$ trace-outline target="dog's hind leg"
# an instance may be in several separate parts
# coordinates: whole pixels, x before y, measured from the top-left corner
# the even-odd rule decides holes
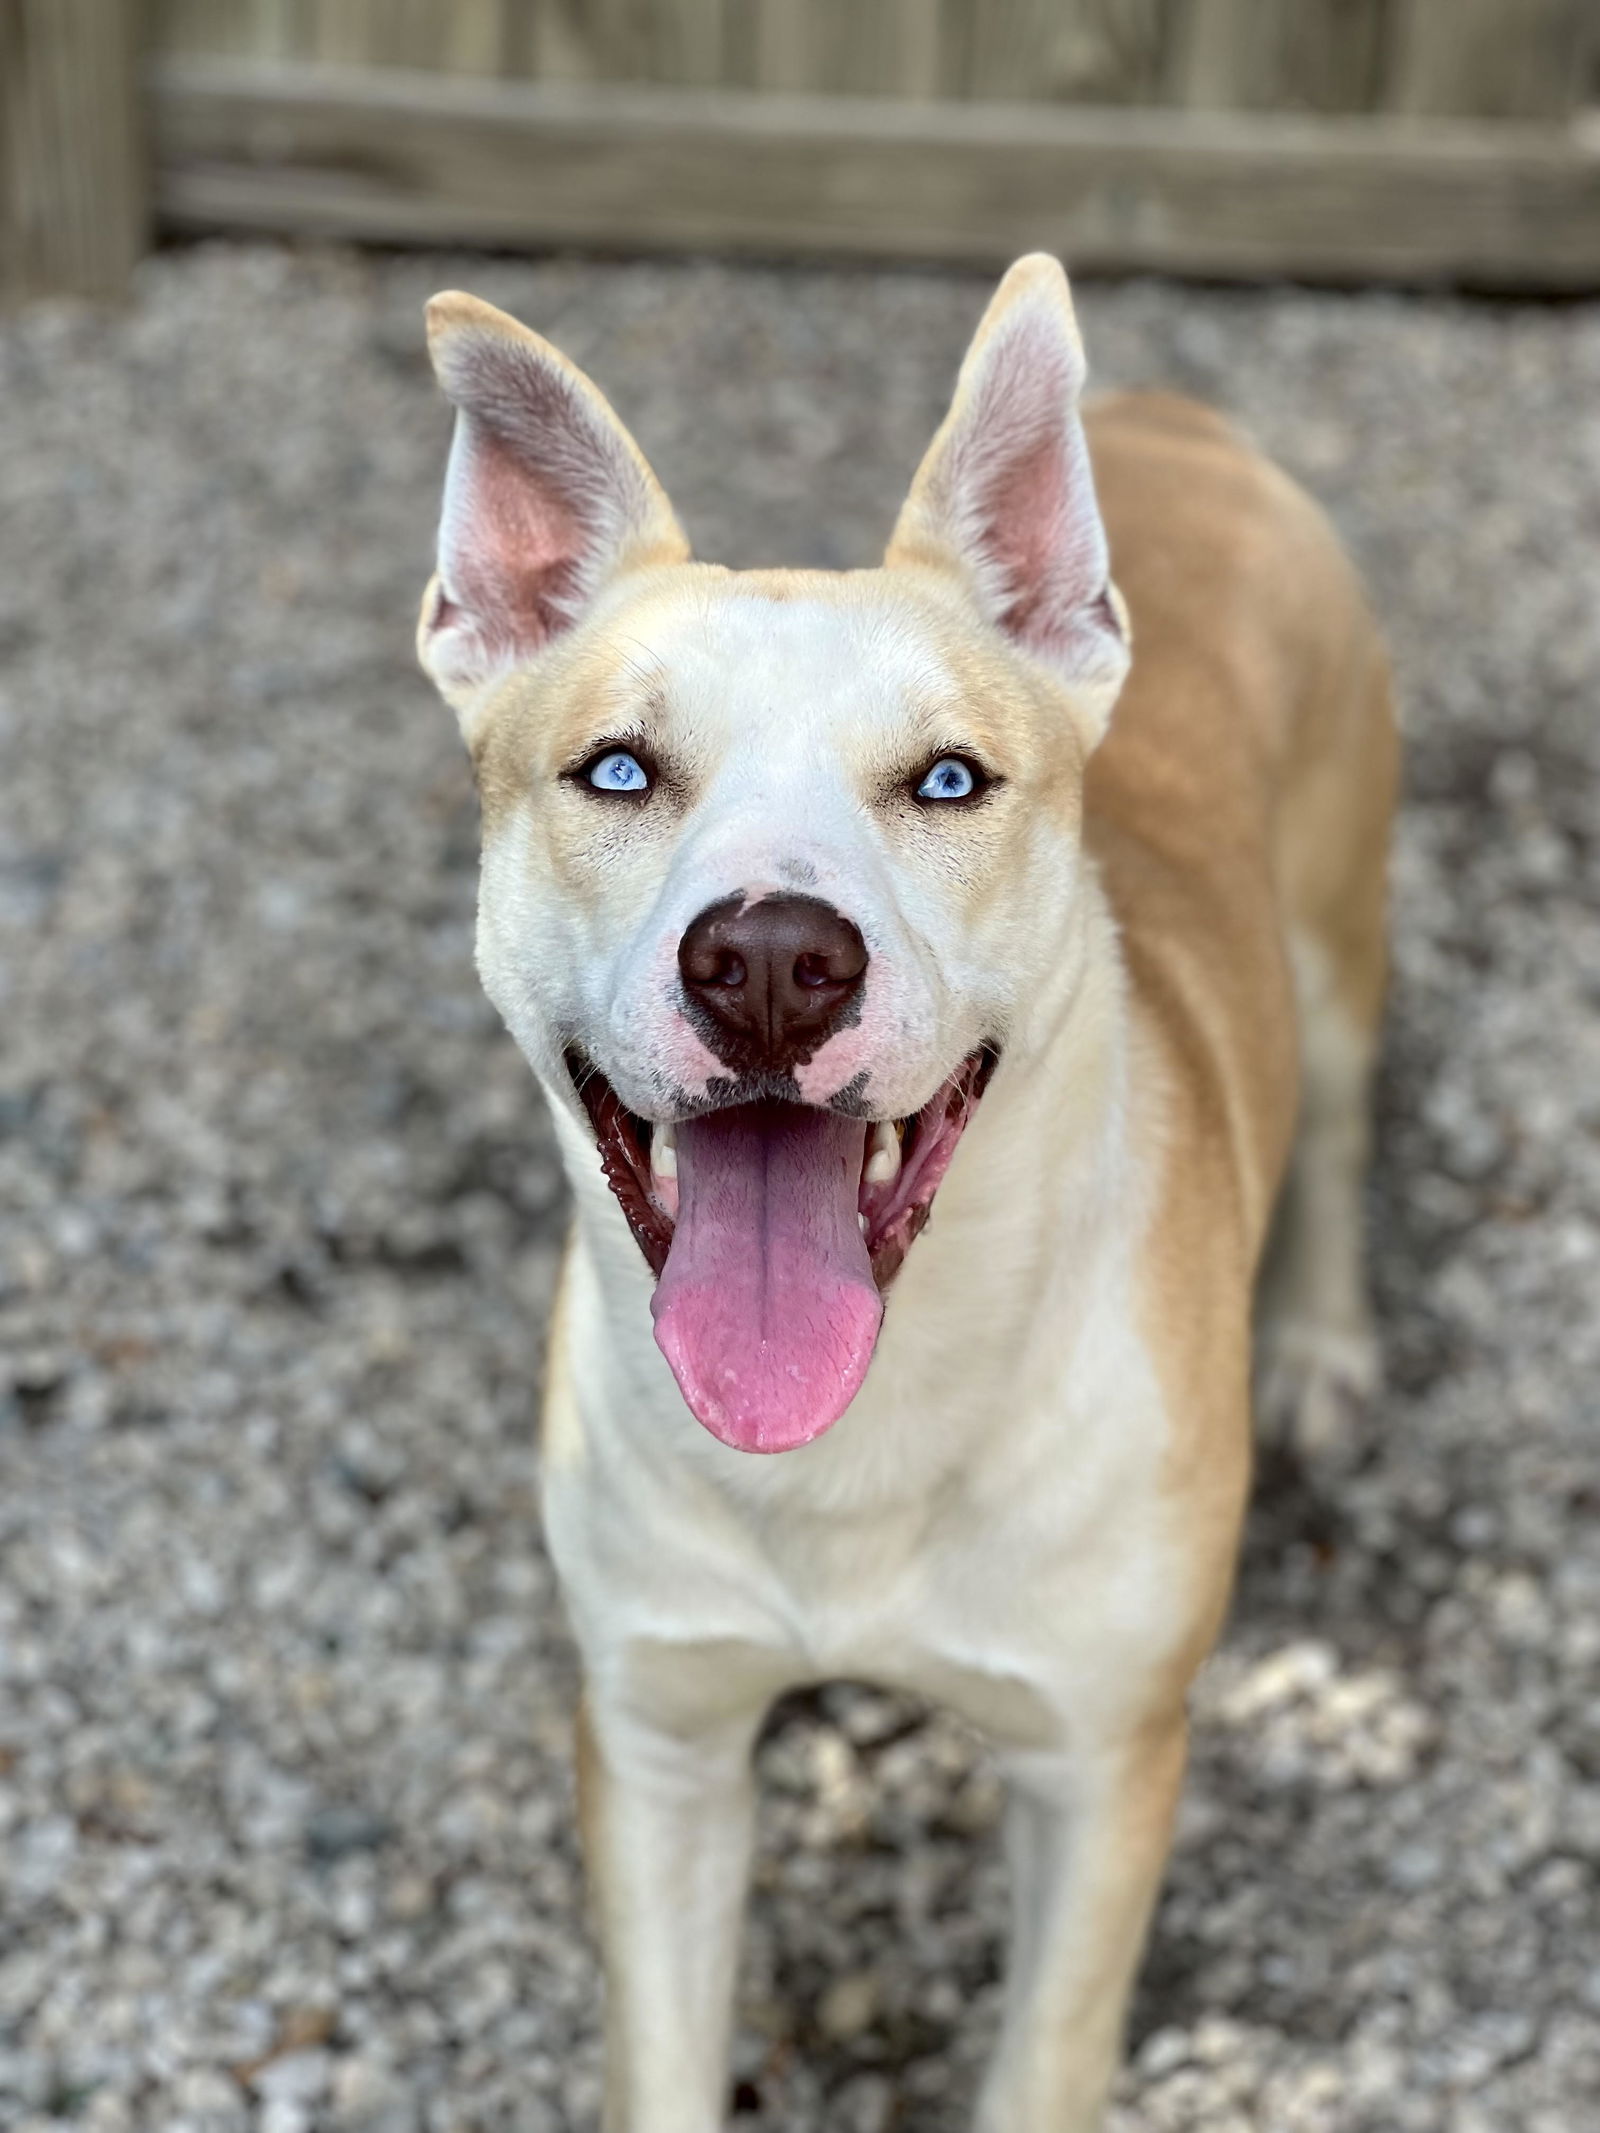
[[[1258,1289],[1256,1411],[1262,1436],[1312,1460],[1349,1455],[1378,1385],[1379,1364],[1364,1275],[1363,1185],[1370,1149],[1370,1085],[1385,987],[1385,850],[1395,779],[1395,742],[1386,679],[1380,664],[1374,679],[1345,706],[1337,740],[1284,808],[1282,868],[1301,1037],[1301,1096],[1297,1134]]]
[[[580,1719],[579,1784],[583,1837],[606,1983],[603,2133],[719,2133],[725,2121],[732,2001],[753,1828],[754,1797],[751,1752],[760,1712],[685,1734],[668,1731],[587,1701]]]
[[[1368,1101],[1372,1037],[1356,1027],[1314,975],[1301,981],[1302,1095],[1297,1136],[1262,1276],[1258,1313],[1257,1416],[1262,1437],[1312,1459],[1349,1452],[1378,1383],[1378,1356],[1366,1292],[1363,1239],[1363,1184],[1370,1144]],[[1315,951],[1303,950],[1297,960],[1315,965]]]

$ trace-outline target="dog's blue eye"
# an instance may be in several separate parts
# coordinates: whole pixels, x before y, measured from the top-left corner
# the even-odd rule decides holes
[[[613,750],[600,757],[587,770],[587,780],[598,791],[622,793],[641,793],[650,790],[650,776],[634,755],[624,750]]]
[[[976,789],[976,781],[971,765],[954,756],[940,759],[929,770],[916,788],[917,797],[926,800],[941,801],[958,800],[970,797]]]

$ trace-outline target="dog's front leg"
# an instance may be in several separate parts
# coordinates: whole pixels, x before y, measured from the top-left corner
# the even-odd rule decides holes
[[[724,2122],[732,1999],[753,1826],[754,1794],[751,1754],[761,1708],[673,1728],[590,1694],[579,1722],[579,1790],[585,1851],[600,1936],[607,1991],[603,2133],[718,2133]]]
[[[1124,2011],[1166,1857],[1185,1758],[1186,1730],[1181,1708],[1125,1739],[1083,1742],[1067,1754],[1026,1754],[1011,1761],[1007,1833],[1012,1885],[1013,1924],[1001,2040],[978,2107],[978,2133],[1092,2133],[1099,2125],[1119,2057]]]

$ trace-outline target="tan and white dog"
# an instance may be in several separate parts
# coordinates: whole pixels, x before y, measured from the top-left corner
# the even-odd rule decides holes
[[[1314,1443],[1372,1376],[1358,1241],[1367,1080],[1383,982],[1384,868],[1396,754],[1383,654],[1351,572],[1317,510],[1210,412],[1170,396],[1125,395],[1079,417],[1085,360],[1059,265],[1033,256],[1004,277],[878,570],[742,573],[694,562],[663,490],[595,387],[542,340],[480,301],[450,293],[429,307],[433,363],[457,416],[420,657],[459,718],[478,771],[484,838],[478,953],[484,983],[548,1093],[577,1209],[552,1335],[542,1460],[547,1529],[585,1668],[580,1791],[608,1985],[605,2124],[610,2133],[710,2133],[722,2124],[737,1943],[752,1829],[751,1743],[773,1698],[838,1675],[890,1684],[953,1706],[993,1741],[1009,1780],[1015,1916],[1002,2035],[978,2108],[982,2133],[1081,2133],[1099,2122],[1183,1773],[1186,1690],[1224,1615],[1250,1461],[1252,1287],[1278,1204],[1265,1358],[1273,1414]]]

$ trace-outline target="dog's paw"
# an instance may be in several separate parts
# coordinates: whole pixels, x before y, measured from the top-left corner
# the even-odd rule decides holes
[[[1352,1463],[1362,1450],[1381,1377],[1376,1341],[1368,1331],[1356,1333],[1289,1319],[1263,1330],[1255,1378],[1257,1431],[1263,1445],[1284,1450],[1307,1464],[1338,1468]]]

